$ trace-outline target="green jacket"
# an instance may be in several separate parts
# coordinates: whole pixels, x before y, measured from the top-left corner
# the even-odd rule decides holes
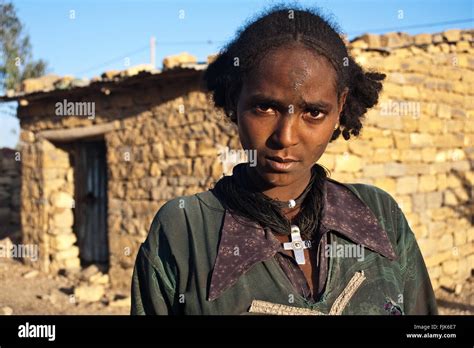
[[[219,201],[209,190],[195,195],[175,198],[160,208],[153,221],[146,241],[141,245],[136,260],[132,282],[132,314],[187,315],[247,314],[254,299],[279,304],[288,305],[289,294],[295,294],[294,289],[274,257],[256,264],[218,298],[212,301],[208,300],[210,277],[215,261],[219,245],[219,233],[222,226],[225,210]],[[398,258],[392,261],[369,249],[362,263],[353,258],[330,257],[328,278],[325,291],[319,302],[309,303],[303,296],[295,295],[291,306],[309,309],[327,314],[356,272],[364,271],[365,279],[344,307],[341,314],[348,315],[366,314],[371,315],[404,314],[437,314],[436,302],[426,267],[414,235],[396,201],[386,192],[372,185],[360,184],[344,184],[372,210],[380,224],[386,231]],[[341,244],[352,243],[334,233],[329,232],[331,241]]]

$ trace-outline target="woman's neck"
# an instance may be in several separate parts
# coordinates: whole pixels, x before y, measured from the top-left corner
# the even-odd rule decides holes
[[[258,190],[269,198],[281,201],[287,201],[295,199],[301,195],[308,185],[311,179],[311,170],[300,180],[298,180],[286,186],[275,186],[268,183],[263,180],[254,167],[246,166],[247,174],[255,187]]]
[[[301,209],[300,209],[301,207],[299,206],[294,207],[296,208],[285,208],[281,209],[281,210],[283,214],[287,219],[291,221],[297,216]]]
[[[269,198],[281,201],[288,201],[292,199],[294,200],[301,195],[308,185],[311,179],[311,168],[308,172],[301,180],[298,180],[287,186],[278,186],[272,185],[262,179],[254,167],[246,166],[246,173],[254,188]],[[287,208],[281,209],[286,216],[288,214],[292,216],[296,215],[299,211],[299,207],[292,208]]]

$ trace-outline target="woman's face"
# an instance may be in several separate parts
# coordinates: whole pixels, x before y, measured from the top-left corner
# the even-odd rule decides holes
[[[312,52],[302,45],[291,45],[272,50],[262,59],[259,66],[252,71],[244,81],[237,105],[237,121],[241,145],[246,150],[257,150],[257,172],[270,186],[286,186],[309,177],[310,169],[323,154],[333,133],[347,94],[345,90],[338,101],[336,89],[336,72],[327,59]]]

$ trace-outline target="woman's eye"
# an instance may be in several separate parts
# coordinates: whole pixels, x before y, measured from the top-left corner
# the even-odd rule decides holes
[[[266,104],[259,104],[257,105],[256,105],[254,109],[258,112],[266,113],[267,112],[271,109],[271,106]]]
[[[326,115],[325,113],[320,110],[308,110],[308,111],[311,116],[311,118],[316,119],[321,119],[325,117]]]

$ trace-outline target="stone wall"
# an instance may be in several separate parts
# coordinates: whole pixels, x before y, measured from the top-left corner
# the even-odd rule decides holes
[[[474,66],[473,31],[450,30],[439,34],[422,34],[414,36],[393,33],[380,36],[366,35],[352,43],[352,53],[365,67],[379,70],[387,74],[384,90],[378,106],[369,112],[360,139],[346,143],[339,141],[329,146],[327,152],[321,160],[334,172],[334,176],[344,181],[356,181],[376,185],[394,196],[405,214],[422,250],[434,287],[454,288],[461,285],[474,267]]]
[[[222,175],[223,165],[218,157],[218,150],[226,147],[240,149],[236,128],[225,119],[222,112],[213,108],[207,95],[199,90],[199,72],[185,77],[162,81],[144,82],[128,88],[118,86],[103,90],[49,96],[20,106],[18,112],[21,122],[23,147],[22,208],[25,213],[22,222],[24,237],[41,245],[43,267],[50,270],[77,266],[77,251],[73,244],[70,200],[73,190],[71,167],[61,145],[38,138],[38,131],[96,125],[116,120],[116,128],[104,135],[107,148],[108,184],[108,219],[111,280],[115,286],[128,288],[138,247],[145,237],[155,212],[167,201],[177,196],[192,194],[209,188]],[[367,115],[361,137],[346,142],[341,138],[330,144],[319,162],[332,171],[332,177],[343,182],[361,182],[378,186],[393,195],[399,203],[419,241],[435,288],[440,286],[453,287],[462,283],[469,276],[474,263],[474,234],[473,219],[474,101],[473,94],[474,70],[472,32],[450,32],[443,34],[410,37],[399,34],[380,36],[367,35],[352,43],[352,53],[365,67],[377,69],[388,74],[380,104]],[[54,116],[54,104],[63,99],[95,102],[96,118]]]
[[[35,142],[31,142],[34,138],[34,134],[24,130],[21,136],[22,142],[22,197],[21,201],[22,219],[22,230],[24,243],[38,245],[40,250],[38,264],[39,268],[54,272],[64,268],[76,268],[80,266],[78,257],[79,253],[78,247],[73,245],[77,240],[72,230],[73,222],[73,211],[74,203],[73,198],[74,186],[72,169],[69,162],[69,156],[67,152],[55,146],[46,140],[40,138]]]
[[[21,135],[24,173],[22,178],[23,210],[28,212],[23,220],[23,233],[27,241],[40,244],[41,268],[50,271],[77,266],[78,251],[71,236],[72,217],[70,200],[74,191],[70,163],[66,152],[61,149],[61,144],[55,144],[38,136],[42,130],[63,129],[102,124],[115,121],[116,130],[104,134],[107,150],[108,182],[108,220],[111,279],[115,286],[128,287],[132,269],[138,247],[145,237],[156,211],[168,200],[180,195],[196,193],[210,187],[222,174],[222,165],[217,159],[217,145],[235,148],[239,147],[236,129],[225,121],[222,113],[214,109],[204,93],[199,91],[200,74],[195,72],[192,76],[179,81],[146,84],[135,90],[112,90],[107,93],[76,96],[67,95],[37,102],[31,101],[19,109],[22,131]],[[54,114],[54,104],[64,98],[70,101],[90,101],[95,103],[96,115],[94,119],[58,116]]]

